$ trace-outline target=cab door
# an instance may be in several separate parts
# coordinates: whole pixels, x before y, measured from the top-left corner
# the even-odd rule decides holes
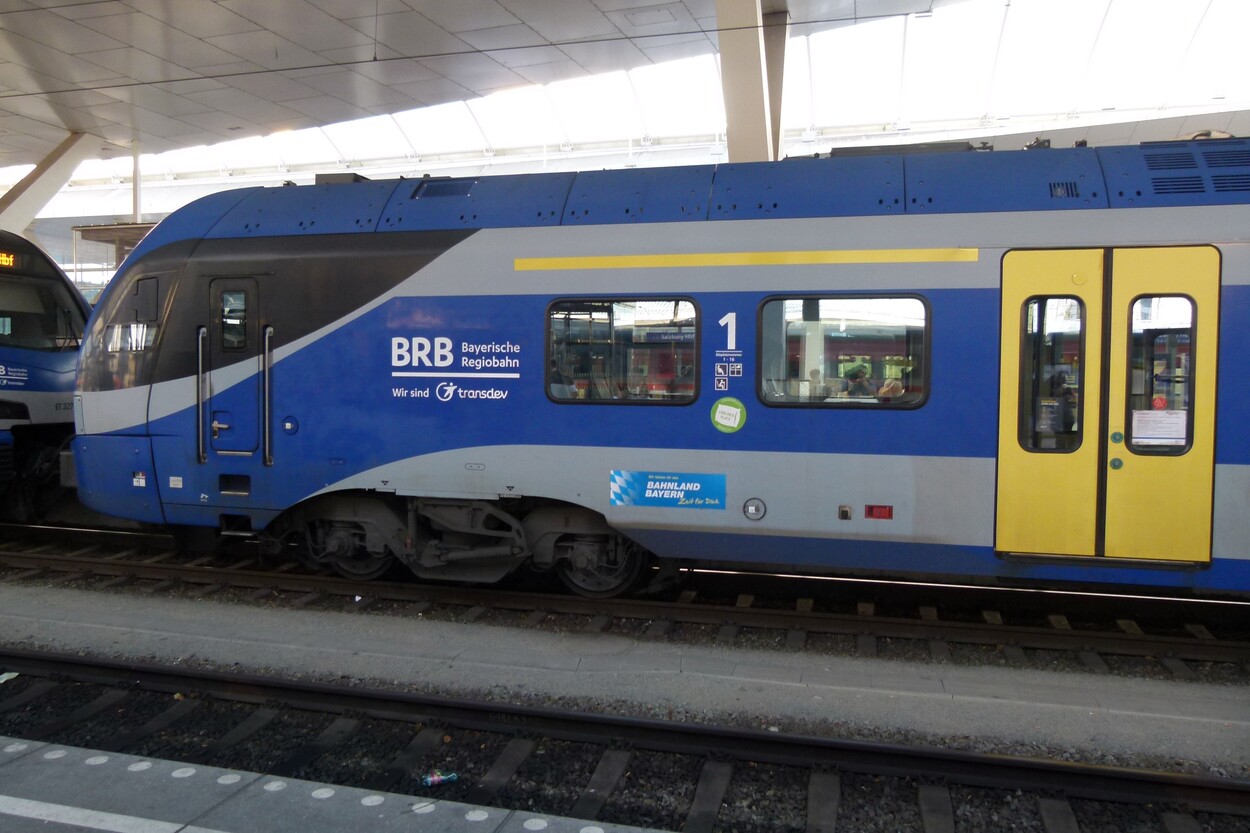
[[[1001,384],[996,549],[1008,553],[1199,562],[1210,560],[1216,363],[1218,336],[1219,254],[1211,247],[1009,252],[1003,263]]]

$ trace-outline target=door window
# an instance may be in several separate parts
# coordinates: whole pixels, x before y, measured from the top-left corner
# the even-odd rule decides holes
[[[1084,428],[1080,415],[1085,310],[1080,300],[1074,297],[1032,297],[1025,304],[1020,380],[1019,434],[1021,446],[1027,450],[1039,452],[1071,452],[1080,447]]]
[[[243,290],[225,290],[220,293],[221,302],[220,319],[222,350],[242,350],[247,348],[247,293]]]
[[[1181,296],[1152,296],[1135,299],[1131,309],[1130,386],[1126,422],[1128,449],[1137,454],[1183,454],[1192,443],[1193,364],[1194,334],[1193,326],[1194,306],[1192,299]]]

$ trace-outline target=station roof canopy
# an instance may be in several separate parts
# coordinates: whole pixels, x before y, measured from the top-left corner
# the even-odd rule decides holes
[[[779,156],[856,145],[961,138],[1018,146],[1035,137],[1103,144],[1174,138],[1201,131],[1250,133],[1250,76],[1242,66],[1240,40],[1250,27],[1250,3],[1238,0],[373,0],[0,0],[0,168],[38,164],[74,132],[93,137],[89,158],[121,160],[321,127],[324,152],[345,163],[386,142],[411,160],[457,152],[452,137],[479,155],[524,146],[565,150],[611,142],[650,143],[727,132],[723,87],[728,87],[727,36],[745,29],[730,12],[756,12],[760,29],[786,33]]]

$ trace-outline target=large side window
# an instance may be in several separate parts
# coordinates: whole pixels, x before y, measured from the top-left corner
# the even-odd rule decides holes
[[[1019,440],[1024,450],[1040,452],[1071,452],[1080,447],[1085,426],[1081,417],[1083,342],[1085,312],[1081,301],[1074,297],[1032,297],[1024,305],[1021,362]]]
[[[761,310],[760,398],[767,404],[840,408],[849,406],[914,407],[925,398],[927,326],[928,316],[924,301],[915,297],[878,297],[846,296],[783,298],[767,301]]]
[[[546,383],[549,396],[557,401],[578,402],[654,403],[685,404],[696,396],[697,314],[693,302],[685,299],[656,299],[618,300],[567,300],[554,303],[549,309],[548,322]]]

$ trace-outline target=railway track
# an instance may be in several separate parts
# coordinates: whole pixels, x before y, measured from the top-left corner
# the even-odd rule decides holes
[[[860,829],[854,821],[888,793],[892,812],[916,820],[927,833],[955,830],[955,819],[990,809],[1002,829],[1028,829],[1039,821],[1049,833],[1073,833],[1088,828],[1090,814],[1120,818],[1151,814],[1167,831],[1235,829],[1250,822],[1250,781],[814,737],[736,728],[458,700],[386,690],[7,650],[0,652],[0,671],[18,675],[0,686],[0,735],[339,784],[618,823],[687,831]],[[431,772],[457,773],[456,781],[426,786],[420,779]],[[762,822],[760,812],[778,814]]]
[[[213,555],[182,552],[170,536],[98,530],[49,530],[0,545],[0,581],[77,582],[99,590],[127,586],[146,593],[173,593],[197,597],[225,593],[267,604],[355,611],[386,608],[402,615],[438,616],[468,622],[487,620],[528,628],[558,624],[591,632],[614,630],[645,640],[695,640],[792,650],[829,650],[866,656],[889,655],[905,644],[907,658],[1026,666],[1036,654],[1064,654],[1072,667],[1093,673],[1110,673],[1126,660],[1177,680],[1199,679],[1215,670],[1226,680],[1250,679],[1250,605],[1110,598],[1093,602],[1086,596],[1013,594],[968,588],[942,588],[942,604],[932,602],[932,588],[851,586],[869,599],[843,593],[839,599],[812,594],[823,585],[780,580],[770,586],[766,577],[752,576],[750,582],[764,593],[738,593],[743,577],[698,577],[671,598],[592,600],[556,593],[380,581],[366,583],[308,571],[293,562],[269,564],[246,546]],[[1152,617],[1140,621],[1134,611]]]

